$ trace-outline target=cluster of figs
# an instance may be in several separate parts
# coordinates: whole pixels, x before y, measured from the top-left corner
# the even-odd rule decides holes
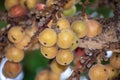
[[[50,65],[50,70],[48,69],[43,70],[37,73],[35,80],[60,80],[60,74],[70,65],[74,58],[74,51],[78,46],[79,48],[79,39],[82,38],[87,37],[92,38],[98,36],[102,31],[102,25],[97,21],[93,19],[90,19],[76,20],[71,23],[65,17],[61,17],[60,19],[59,17],[54,27],[50,27],[46,28],[39,33],[37,37],[37,39],[39,42],[39,46],[41,53],[45,58],[49,59],[53,59],[53,60]],[[12,26],[9,30],[7,36],[11,44],[6,48],[5,56],[8,60],[5,64],[3,69],[2,71],[5,76],[9,78],[13,78],[17,77],[22,70],[22,66],[20,62],[23,60],[25,54],[25,50],[27,47],[31,42],[31,40],[35,33],[37,32],[38,28],[35,24],[35,22],[33,22],[33,25],[28,27],[24,29],[22,25]],[[111,60],[109,65],[105,65],[105,66],[101,64],[100,63],[92,66],[89,71],[89,76],[91,80],[112,80],[113,78],[114,77],[118,75],[118,70],[116,69],[120,69],[120,65],[119,64],[120,58],[119,54],[113,54],[113,55],[110,60]],[[38,10],[44,9],[44,6],[51,6],[54,2],[56,0],[47,0],[46,3],[47,4],[41,4],[40,5],[39,0],[5,0],[5,6],[8,11],[9,15],[13,17],[19,17],[23,16],[26,12],[26,8],[29,10],[31,10],[35,8]],[[65,10],[67,10],[73,7],[75,3],[75,0],[69,0],[63,8]]]
[[[110,63],[104,65],[99,62],[91,67],[88,74],[90,78],[90,80],[97,80],[95,79],[100,80],[112,80],[116,79],[116,76],[117,78],[120,74],[120,69],[119,71],[120,67],[120,63],[119,65],[120,58],[120,54],[115,52],[114,52],[112,56],[110,58]]]

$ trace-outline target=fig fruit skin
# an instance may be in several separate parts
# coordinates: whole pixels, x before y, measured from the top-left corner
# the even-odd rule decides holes
[[[74,16],[77,10],[76,11],[76,6],[73,6],[72,8],[65,10],[62,11],[65,16],[70,16],[70,17]]]
[[[13,62],[17,62],[15,63],[20,62],[23,60],[24,56],[24,51],[15,47],[12,47],[8,48],[5,55],[8,60],[8,61]]]
[[[90,78],[90,80],[108,80],[108,74],[107,70],[105,66],[101,64],[96,64],[94,65],[90,68],[90,69],[88,74]]]
[[[29,43],[30,43],[31,39],[28,35],[25,35],[23,40],[21,42],[14,44],[14,46],[20,49],[25,49]]]
[[[49,80],[49,76],[48,78],[49,74],[49,71],[47,70],[41,70],[43,71],[39,71],[36,76],[35,79],[36,80]]]
[[[30,8],[30,10],[35,8],[37,4],[38,0],[26,0],[26,5],[29,10]]]
[[[8,39],[13,43],[18,43],[22,41],[25,35],[21,26],[15,26],[11,28],[8,32]]]
[[[7,61],[4,66],[2,71],[5,77],[6,76],[8,78],[16,78],[22,70],[22,65],[19,63],[15,63]]]
[[[60,31],[64,29],[70,29],[70,24],[68,20],[64,18],[60,18],[57,22],[56,28]]]
[[[58,33],[58,37],[57,44],[60,48],[65,49],[70,48],[71,47],[74,40],[74,36],[75,36],[73,31],[69,29],[63,29],[63,31],[62,29],[60,33]]]
[[[56,57],[58,51],[58,47],[57,46],[47,47],[41,45],[40,49],[43,56],[48,59],[52,59]]]
[[[118,53],[113,53],[112,57],[110,59],[110,63],[114,68],[119,69],[120,69],[120,63],[119,65],[120,61],[120,54]]]
[[[77,35],[75,35],[75,37],[71,47],[70,48],[71,51],[74,51],[79,45],[79,39]]]
[[[79,21],[74,21],[71,26],[72,29],[76,34],[79,38],[82,38],[86,36],[87,34],[88,28],[85,22],[83,21],[77,20]]]
[[[56,57],[56,61],[61,65],[66,66],[64,65],[69,65],[73,60],[74,56],[72,52],[73,51],[71,51],[68,49],[63,49],[59,50]]]
[[[115,78],[119,75],[119,71],[112,66],[111,64],[109,64],[105,65],[105,66],[108,73],[109,80],[113,80]]]
[[[16,5],[12,7],[9,9],[9,14],[13,17],[20,17],[24,15],[25,15],[26,11],[26,9],[20,5]]]
[[[92,38],[93,37],[97,36],[98,35],[102,32],[102,26],[98,21],[94,20],[87,20],[85,21],[88,28],[87,35],[87,36]]]
[[[19,0],[5,0],[4,4],[6,9],[9,11],[10,8],[14,6],[19,4]]]
[[[64,71],[66,71],[64,70],[68,67],[66,66],[61,65],[55,60],[54,59],[50,65],[51,70],[54,72],[59,75],[60,74]]]
[[[56,74],[55,72],[51,71],[49,73],[49,80],[60,80],[60,74]]]
[[[76,0],[68,0],[68,1],[63,8],[64,9],[68,9],[72,8],[75,4]]]
[[[49,47],[50,47],[56,44],[57,40],[57,34],[53,29],[48,28],[44,29],[39,35],[39,39],[38,37],[40,43],[44,46]]]

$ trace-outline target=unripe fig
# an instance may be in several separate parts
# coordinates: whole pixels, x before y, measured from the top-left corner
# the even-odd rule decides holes
[[[24,51],[20,49],[13,47],[9,47],[11,48],[8,48],[5,55],[9,61],[14,62],[19,62],[23,60],[24,56]]]
[[[68,20],[64,18],[61,18],[57,21],[56,28],[60,30],[65,29],[69,29],[70,28],[70,24]]]
[[[20,5],[16,5],[12,7],[9,9],[9,14],[13,17],[20,17],[24,15],[26,11],[25,8]]]
[[[43,46],[50,47],[54,45],[55,43],[56,45],[57,39],[57,34],[56,33],[53,29],[47,28],[43,30],[39,35],[39,41]]]
[[[89,37],[94,37],[101,33],[102,31],[102,25],[98,22],[95,20],[87,20],[85,21],[88,28],[87,35]]]
[[[28,8],[29,9],[34,9],[35,8],[37,4],[37,0],[26,0],[26,5]]]
[[[56,60],[53,60],[51,64],[50,65],[51,70],[56,73],[59,74],[60,74],[68,67],[66,66],[65,66],[58,64]]]
[[[14,63],[7,61],[4,66],[2,71],[5,77],[10,78],[16,78],[22,70],[22,67],[20,63]]]
[[[35,78],[35,80],[48,80],[49,72],[48,70],[43,70],[39,72],[38,72]]]
[[[74,7],[76,0],[68,0],[68,1],[63,8],[65,9],[69,9],[72,8],[73,5]]]
[[[120,54],[118,53],[113,53],[112,57],[110,59],[110,63],[114,68],[119,69],[120,69]]]
[[[74,40],[74,36],[75,36],[72,30],[68,29],[65,29],[61,30],[61,31],[58,35],[58,39],[57,44],[59,47],[64,49],[69,48],[71,47]]]
[[[56,74],[56,73],[52,71],[50,72],[49,73],[49,80],[60,80],[60,74]]]
[[[74,58],[72,51],[71,51],[68,49],[64,50],[66,49],[62,50],[63,49],[59,50],[56,57],[56,61],[61,65],[69,65],[73,60],[73,56]]]
[[[90,68],[90,69],[88,74],[90,78],[90,80],[108,80],[108,74],[107,70],[105,66],[101,64],[96,64],[94,65]]]
[[[106,67],[108,74],[109,80],[113,80],[114,78],[118,76],[119,73],[117,69],[115,69],[112,65],[108,64],[104,66]]]
[[[19,0],[5,0],[5,3],[4,4],[6,9],[8,10],[12,7],[19,4]]]
[[[8,32],[8,39],[13,43],[18,43],[22,41],[25,35],[24,34],[23,30],[21,26],[15,26],[11,28]]]
[[[41,45],[41,48],[40,49],[43,56],[49,59],[50,59],[54,58],[57,54],[58,50],[58,47],[57,46],[47,47]]]
[[[31,38],[27,35],[25,35],[23,40],[21,42],[14,44],[15,46],[16,47],[20,49],[24,49],[29,43],[31,40]]]
[[[66,16],[71,16],[75,15],[76,11],[76,6],[73,6],[72,8],[65,10],[63,10],[63,14]]]
[[[82,21],[74,21],[71,26],[73,31],[77,34],[79,38],[84,38],[82,37],[86,36],[87,32],[87,28],[86,24]]]

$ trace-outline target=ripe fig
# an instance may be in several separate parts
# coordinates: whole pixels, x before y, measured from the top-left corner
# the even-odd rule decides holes
[[[64,18],[60,18],[57,22],[56,29],[57,27],[60,31],[64,29],[69,29],[70,28],[70,24],[68,20]]]
[[[57,46],[47,47],[41,45],[41,48],[40,49],[43,56],[49,59],[51,59],[55,57],[56,57],[58,51],[58,47]]]
[[[5,55],[9,61],[14,62],[19,62],[23,60],[24,56],[24,51],[20,49],[13,47],[9,47],[11,48],[8,48]]]
[[[96,64],[94,65],[90,68],[90,69],[88,74],[90,78],[90,80],[108,80],[108,74],[107,70],[105,66],[101,64]]]
[[[112,65],[108,64],[104,66],[106,67],[108,74],[109,80],[112,80],[117,77],[119,73],[117,69],[115,69]]]
[[[47,28],[43,30],[39,35],[39,41],[43,46],[50,47],[56,44],[57,40],[57,36],[56,32],[52,29]]]
[[[15,63],[7,61],[4,66],[3,70],[2,71],[5,77],[10,78],[16,78],[22,70],[22,67],[20,63]]]
[[[13,43],[18,43],[22,41],[25,35],[21,26],[15,26],[11,28],[8,32],[8,39]]]
[[[31,40],[31,38],[27,35],[26,34],[24,38],[21,42],[14,44],[15,46],[16,47],[20,49],[24,49],[29,43]]]
[[[62,29],[60,33],[58,33],[58,37],[57,44],[60,48],[66,49],[71,47],[74,40],[74,36],[75,36],[72,30],[68,29],[63,29],[63,31]]]
[[[113,53],[112,57],[110,59],[110,63],[114,68],[119,69],[120,69],[120,63],[119,65],[120,61],[120,54],[118,53]]]
[[[69,65],[73,60],[73,56],[74,58],[72,51],[71,51],[68,49],[63,49],[65,50],[62,49],[60,50],[59,50],[56,57],[56,61],[61,65]]]
[[[102,31],[102,25],[98,22],[95,20],[87,20],[85,21],[88,28],[87,35],[89,37],[94,37],[101,33]]]
[[[86,36],[87,32],[87,28],[88,29],[85,23],[86,22],[80,21],[74,21],[71,26],[73,31],[77,34],[79,38],[84,38],[82,37]]]
[[[56,60],[53,60],[51,64],[50,65],[51,70],[57,74],[61,74],[67,67],[68,66],[65,66],[58,64]]]

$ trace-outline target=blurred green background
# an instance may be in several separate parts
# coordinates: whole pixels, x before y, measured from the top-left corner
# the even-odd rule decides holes
[[[45,69],[48,65],[49,60],[45,58],[41,55],[40,50],[36,50],[36,51],[27,52],[23,61],[22,60],[24,75],[24,80],[34,80],[34,78],[36,74],[39,70]],[[109,5],[109,1],[108,4],[104,3],[106,4],[102,3],[101,2],[101,5],[99,1],[104,1],[104,0],[90,0],[91,3],[90,3],[89,7],[86,8],[86,12],[92,17],[97,17],[101,18],[108,17],[112,17],[113,15],[111,3]],[[4,2],[4,0],[0,0],[0,10],[1,10],[5,11]],[[77,10],[76,14],[81,13],[81,7],[82,9],[81,5],[77,4],[76,3]],[[6,26],[8,24],[2,21],[0,21],[0,28],[2,28]],[[84,2],[84,0],[82,0],[80,1]],[[106,1],[108,0],[105,0]]]

